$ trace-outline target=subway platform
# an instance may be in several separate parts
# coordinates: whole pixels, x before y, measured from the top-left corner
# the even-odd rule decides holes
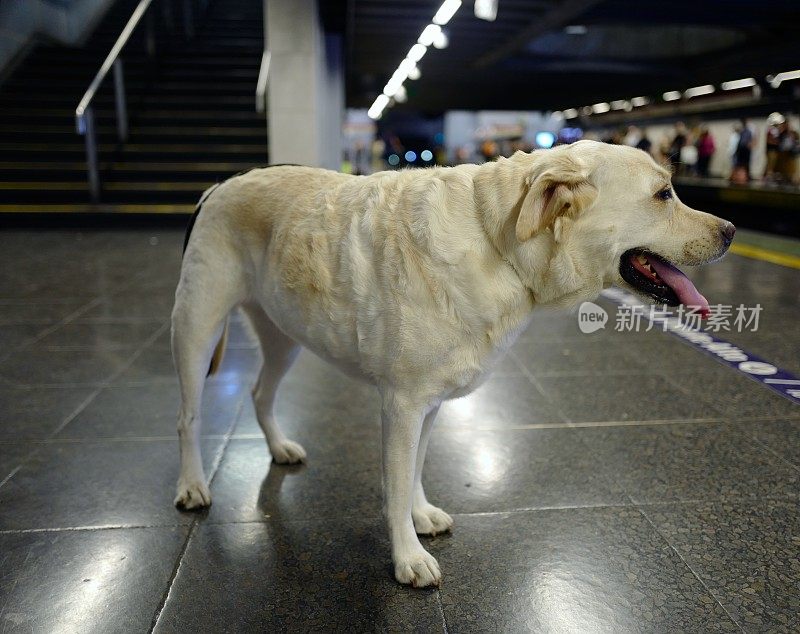
[[[222,371],[208,382],[204,406],[203,453],[215,503],[206,513],[182,513],[172,506],[178,463],[175,418],[179,399],[169,346],[169,316],[180,264],[181,229],[122,231],[5,231],[0,264],[0,632],[472,631],[535,632],[796,632],[800,627],[800,406],[762,380],[768,375],[744,372],[659,327],[619,328],[621,305],[605,297],[596,303],[609,317],[604,328],[584,334],[577,313],[541,312],[489,381],[473,395],[443,406],[428,452],[424,482],[429,499],[455,516],[454,533],[422,540],[443,566],[444,582],[438,590],[413,590],[394,583],[381,508],[380,437],[377,394],[304,352],[281,387],[276,410],[286,433],[307,448],[308,464],[290,467],[272,464],[248,395],[261,359],[240,321],[235,319]],[[721,329],[713,335],[787,374],[800,378],[800,253],[797,242],[739,233],[733,252],[720,262],[692,272],[694,280],[713,304],[760,308],[758,329]]]

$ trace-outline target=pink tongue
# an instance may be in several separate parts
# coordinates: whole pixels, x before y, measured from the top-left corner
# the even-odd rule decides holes
[[[652,267],[666,284],[672,288],[681,303],[688,307],[695,307],[699,308],[699,312],[704,316],[709,314],[709,304],[705,297],[701,295],[692,282],[678,269],[672,265],[654,258],[648,258]]]

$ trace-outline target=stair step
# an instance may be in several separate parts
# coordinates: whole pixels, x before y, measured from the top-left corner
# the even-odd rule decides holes
[[[184,181],[191,180],[225,178],[244,170],[254,167],[266,165],[267,161],[211,161],[171,162],[101,161],[99,166],[103,180],[116,180],[122,181],[141,180],[157,180],[165,178]],[[86,178],[86,166],[84,160],[43,160],[41,161],[0,161],[0,171],[6,179],[21,180],[20,175],[36,173],[41,178],[63,180],[68,176],[72,178]]]
[[[180,12],[173,12],[177,26],[170,49],[161,48],[157,64],[145,54],[141,32],[135,35],[123,53],[130,128],[129,141],[121,145],[117,140],[112,80],[105,80],[93,103],[97,137],[103,205],[90,204],[85,159],[85,138],[75,132],[74,109],[138,1],[118,0],[83,47],[67,47],[56,44],[40,45],[4,84],[0,96],[0,213],[44,213],[189,214],[204,190],[238,172],[267,163],[267,128],[264,115],[255,112],[255,90],[263,48],[262,3],[258,0],[211,0],[194,39],[184,40],[180,27]]]
[[[128,204],[122,203],[110,204],[72,203],[68,204],[42,203],[16,204],[0,204],[0,214],[5,213],[74,213],[87,214],[92,213],[115,214],[193,214],[197,204],[156,204],[138,203]]]

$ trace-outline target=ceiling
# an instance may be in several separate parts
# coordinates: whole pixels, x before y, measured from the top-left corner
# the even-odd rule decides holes
[[[797,45],[797,26],[800,22],[800,1],[788,0],[499,0],[498,16],[492,23],[474,17],[472,0],[467,0],[446,27],[450,43],[445,50],[430,49],[420,63],[421,79],[407,80],[408,102],[393,107],[433,113],[449,109],[549,110],[573,107],[694,86],[800,68],[800,49]],[[339,25],[345,36],[348,106],[368,108],[440,5],[442,0],[320,0],[326,23]],[[570,25],[585,25],[585,34],[567,34],[563,28]]]

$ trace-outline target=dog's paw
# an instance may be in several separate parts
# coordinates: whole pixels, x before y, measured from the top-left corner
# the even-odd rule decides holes
[[[295,464],[306,461],[306,453],[303,447],[299,444],[290,440],[285,440],[273,446],[270,447],[270,452],[275,463],[280,464]]]
[[[419,548],[406,555],[395,558],[395,577],[398,582],[410,585],[416,588],[422,588],[432,586],[439,586],[442,578],[438,563],[435,558],[423,549]]]
[[[177,490],[177,494],[174,501],[175,506],[181,509],[188,510],[203,508],[211,505],[211,494],[208,486],[204,480],[185,481],[181,479],[178,483]]]
[[[452,517],[441,509],[430,504],[427,504],[421,507],[412,508],[412,517],[416,533],[420,535],[428,535],[433,536],[443,533],[448,532],[452,529],[454,522]]]

